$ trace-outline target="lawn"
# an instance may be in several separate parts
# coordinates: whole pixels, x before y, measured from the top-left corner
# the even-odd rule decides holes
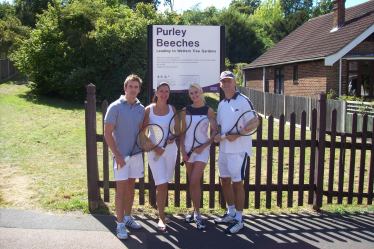
[[[87,197],[86,162],[85,133],[85,120],[84,103],[72,103],[48,97],[42,97],[31,94],[28,87],[29,82],[23,78],[19,77],[0,84],[0,207],[37,210],[57,212],[88,212]],[[297,208],[297,192],[294,194],[294,208],[276,208],[276,193],[272,193],[272,209],[265,209],[265,193],[261,192],[261,207],[258,211],[254,209],[253,193],[251,192],[248,212],[254,213],[310,212],[314,212],[309,204]],[[373,212],[373,206],[359,205],[325,205],[326,201],[325,196],[323,211],[340,213],[349,212]],[[188,209],[185,203],[185,192],[181,193],[181,208],[176,208],[173,204],[174,197],[173,191],[169,191],[169,213],[187,213]],[[110,202],[101,204],[100,213],[114,213],[114,190],[110,189]],[[134,211],[152,214],[157,213],[147,202],[145,206],[139,206],[136,195]],[[205,94],[207,104],[216,110],[218,105],[218,94]],[[262,184],[266,184],[266,171],[267,149],[263,147],[262,160]],[[285,148],[284,157],[284,183],[287,182],[289,156],[289,151]],[[277,160],[278,152],[275,147],[274,152],[272,182],[276,183]],[[250,173],[250,184],[254,183],[255,160],[251,158]],[[298,163],[299,149],[296,149],[295,164],[295,183],[298,183]],[[97,116],[97,125],[98,133],[102,135],[101,113],[98,107]],[[209,209],[206,204],[203,211],[213,213],[222,212],[217,201],[214,209]],[[100,142],[98,146],[99,156],[100,177],[102,180],[102,147]],[[306,160],[305,181],[308,181],[309,173],[308,169],[310,154],[307,149]],[[267,120],[263,120],[264,133],[262,138],[267,139]],[[181,183],[186,182],[184,166],[181,170]],[[277,140],[278,126],[275,122],[274,135]],[[207,166],[204,180],[207,184],[209,174]],[[208,193],[204,193],[204,202],[208,204]],[[300,129],[296,129],[296,136],[300,138]],[[286,207],[286,193],[284,193],[284,203],[282,207]],[[287,126],[285,140],[289,135],[289,127]],[[110,180],[113,180],[113,173],[110,168]],[[358,177],[355,181],[355,190],[357,190]],[[307,132],[307,139],[310,139],[310,132]],[[335,154],[335,158],[339,157],[338,150]],[[327,176],[324,183],[327,187]],[[328,150],[325,157],[329,158]],[[328,170],[328,166],[325,172],[326,177]],[[349,160],[348,153],[345,160]],[[218,175],[215,180],[218,184]],[[366,165],[371,161],[366,160]],[[357,166],[360,160],[356,160]]]

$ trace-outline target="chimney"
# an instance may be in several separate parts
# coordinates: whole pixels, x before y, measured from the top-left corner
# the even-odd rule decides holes
[[[333,32],[344,26],[345,22],[345,1],[347,0],[333,0],[333,30],[330,32]]]

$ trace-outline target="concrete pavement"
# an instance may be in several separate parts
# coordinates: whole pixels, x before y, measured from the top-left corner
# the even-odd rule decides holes
[[[122,241],[117,239],[115,232],[115,217],[111,215],[82,215],[76,216],[52,214],[26,210],[6,209],[0,209],[0,248],[148,248],[225,248],[229,249],[240,248],[335,248],[341,249],[346,248],[354,249],[365,248],[374,248],[374,214],[324,215],[296,214],[274,215],[248,215],[244,217],[245,227],[239,234],[229,235],[224,234],[225,225],[215,225],[213,220],[217,217],[213,215],[204,215],[207,225],[206,231],[197,230],[195,224],[184,223],[182,216],[171,216],[172,223],[168,224],[167,233],[159,232],[156,227],[157,220],[151,217],[138,215],[134,218],[144,226],[141,230],[128,229],[129,239]]]

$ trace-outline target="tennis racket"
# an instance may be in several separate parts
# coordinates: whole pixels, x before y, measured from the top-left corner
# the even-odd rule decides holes
[[[145,126],[138,132],[136,139],[133,149],[130,155],[126,156],[124,160],[125,160],[126,164],[130,158],[134,155],[141,153],[145,151],[154,149],[156,147],[160,144],[163,139],[164,134],[163,130],[160,125],[154,124],[149,124]],[[117,171],[118,169],[118,164],[116,167]]]
[[[221,136],[222,139],[226,138],[229,135],[234,134],[244,136],[248,136],[254,134],[257,130],[259,124],[260,124],[259,120],[259,116],[257,112],[253,110],[251,110],[243,113],[238,119],[235,124],[229,132],[227,132]]]
[[[164,150],[168,143],[166,142],[174,140],[182,135],[186,133],[191,124],[192,119],[192,115],[186,110],[183,110],[176,112],[171,119],[169,123],[168,134],[166,135],[172,135],[166,139],[164,144],[162,148]],[[160,156],[158,154],[154,157],[154,161],[157,161]]]
[[[213,118],[207,117],[205,117],[197,123],[197,124],[194,131],[194,137],[193,144],[191,149],[187,154],[188,157],[190,157],[194,150],[206,144],[208,144],[212,142],[214,138],[214,137],[218,132],[218,126],[217,122]],[[179,165],[183,166],[185,162],[184,161]]]

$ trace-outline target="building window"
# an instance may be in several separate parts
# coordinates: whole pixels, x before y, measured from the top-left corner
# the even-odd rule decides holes
[[[278,94],[284,94],[284,69],[283,67],[281,68],[275,68],[275,79],[274,92]]]
[[[298,66],[297,65],[293,67],[293,83],[298,83]]]
[[[358,60],[360,61],[348,61],[348,81],[347,79],[348,84],[347,91],[349,96],[366,97],[374,97],[374,88],[373,90],[374,82],[374,61],[364,61]]]

